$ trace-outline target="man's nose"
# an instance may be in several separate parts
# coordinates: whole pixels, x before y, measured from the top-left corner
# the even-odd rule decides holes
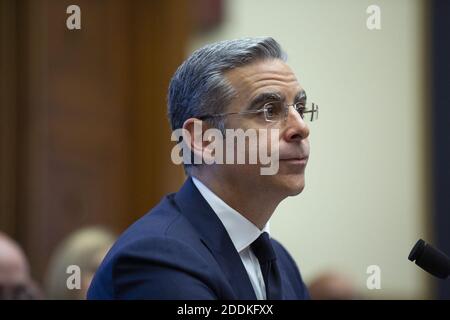
[[[297,112],[293,106],[289,106],[288,113],[285,125],[286,129],[284,133],[285,137],[284,137],[286,141],[296,141],[296,140],[300,141],[307,138],[309,135],[309,128],[306,123],[302,118],[300,114]]]

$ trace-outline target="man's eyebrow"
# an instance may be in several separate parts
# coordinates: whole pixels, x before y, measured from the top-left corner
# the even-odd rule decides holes
[[[269,101],[283,101],[284,97],[278,92],[266,92],[260,94],[253,99],[250,104],[249,104],[247,109],[252,110],[250,109],[255,109],[261,106],[264,102]]]

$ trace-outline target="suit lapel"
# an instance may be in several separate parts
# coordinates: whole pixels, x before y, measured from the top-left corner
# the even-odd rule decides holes
[[[175,200],[181,211],[198,231],[204,244],[205,244],[216,260],[230,283],[236,294],[236,299],[257,299],[245,268],[240,257],[233,244],[223,224],[195,186],[190,176],[179,191],[175,196]]]

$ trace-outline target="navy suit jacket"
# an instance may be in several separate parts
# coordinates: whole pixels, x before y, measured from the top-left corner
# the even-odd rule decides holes
[[[157,206],[127,229],[121,236],[108,253],[96,273],[87,294],[88,299],[248,299],[252,300],[257,299],[245,268],[224,226],[190,179],[188,178],[178,193],[166,195]],[[271,239],[277,257],[282,281],[282,293],[284,299],[309,299],[308,291],[302,280],[300,273],[293,259],[281,244]]]

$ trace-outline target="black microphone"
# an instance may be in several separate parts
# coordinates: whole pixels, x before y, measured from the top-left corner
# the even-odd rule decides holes
[[[431,274],[437,277],[442,279],[446,279],[450,274],[450,258],[446,254],[430,245],[423,240],[419,239],[412,249],[408,257],[409,260],[415,262],[415,264]]]

